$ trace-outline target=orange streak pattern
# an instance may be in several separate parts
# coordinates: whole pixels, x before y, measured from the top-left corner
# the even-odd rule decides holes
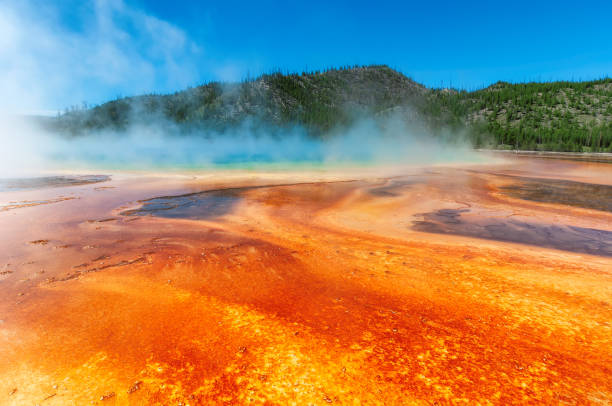
[[[371,174],[358,180],[287,185],[292,176],[214,181],[118,177],[102,189],[98,185],[74,186],[66,190],[27,192],[11,200],[50,200],[69,189],[75,199],[0,212],[0,396],[0,404],[184,404],[609,404],[612,400],[612,259],[608,256],[536,246],[527,237],[523,244],[451,233],[438,234],[414,230],[413,223],[438,210],[465,209],[458,221],[487,225],[515,219],[531,225],[551,224],[601,230],[603,247],[612,225],[610,212],[522,200],[503,194],[503,186],[518,180],[513,176],[535,176],[554,173],[554,178],[605,184],[612,179],[610,165],[523,159],[508,164],[474,167],[413,170],[396,179]],[[211,188],[279,183],[277,187],[245,188],[225,214],[199,220],[127,216],[119,213],[138,207],[137,199],[183,194]]]

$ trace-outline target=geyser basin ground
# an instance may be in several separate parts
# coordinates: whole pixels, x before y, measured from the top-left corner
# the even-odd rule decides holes
[[[612,164],[513,157],[500,164],[359,171],[262,173],[233,171],[169,176],[116,174],[101,183],[5,191],[0,197],[0,305],[0,404],[259,404],[431,404],[464,403],[605,404],[612,401],[612,325],[611,194]]]

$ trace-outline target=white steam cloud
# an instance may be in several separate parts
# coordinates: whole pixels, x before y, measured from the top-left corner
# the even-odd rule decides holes
[[[118,0],[68,1],[59,2],[61,8],[53,3],[28,0],[0,0],[0,88],[2,92],[0,111],[7,113],[35,113],[80,104],[84,101],[99,103],[119,95],[147,92],[157,89],[175,90],[197,83],[198,78],[196,60],[202,57],[203,50],[180,28]],[[74,19],[74,23],[66,24],[64,19]],[[97,100],[90,100],[93,94]]]
[[[45,3],[28,0],[0,0],[0,163],[0,177],[63,170],[185,168],[202,168],[225,164],[311,162],[324,164],[350,162],[404,163],[426,163],[465,159],[469,153],[468,144],[450,146],[434,139],[420,126],[407,126],[406,122],[393,115],[384,120],[364,119],[345,131],[322,140],[309,137],[303,129],[298,127],[280,133],[246,123],[222,134],[201,131],[185,134],[163,120],[143,126],[133,126],[119,133],[99,132],[77,137],[63,137],[46,133],[18,114],[34,114],[60,106],[85,101],[102,102],[120,94],[129,95],[162,89],[174,91],[196,83],[204,51],[180,28],[119,0],[67,1],[71,14]],[[234,79],[243,68],[210,62],[209,71],[226,79]],[[77,23],[65,24],[65,18],[73,18]]]
[[[102,131],[76,137],[47,134],[26,120],[14,119],[6,123],[17,140],[0,152],[0,176],[14,176],[56,171],[194,169],[234,166],[238,167],[304,165],[341,165],[365,164],[376,165],[429,164],[473,160],[477,158],[467,143],[462,141],[446,142],[431,136],[424,127],[408,123],[400,116],[392,115],[383,119],[364,119],[337,134],[331,134],[324,139],[311,137],[299,126],[281,131],[246,121],[232,130],[221,133],[199,130],[186,134],[162,119],[146,125],[134,125],[121,132]]]

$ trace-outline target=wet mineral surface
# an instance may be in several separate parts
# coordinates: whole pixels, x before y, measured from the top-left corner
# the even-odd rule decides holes
[[[0,192],[6,191],[48,188],[56,187],[75,186],[103,182],[110,180],[110,177],[106,175],[79,175],[73,176],[60,175],[56,176],[45,176],[33,177],[11,178],[0,178]]]
[[[11,190],[0,193],[0,205],[13,207],[0,212],[0,404],[160,404],[607,404],[612,402],[612,214],[607,208],[612,180],[612,164],[517,157],[489,165],[314,173],[221,172],[167,176],[115,174],[104,183]],[[31,206],[21,202],[47,202]]]

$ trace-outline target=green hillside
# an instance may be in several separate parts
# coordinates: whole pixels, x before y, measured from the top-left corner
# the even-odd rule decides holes
[[[451,112],[452,117],[465,123],[469,126],[476,140],[488,140],[492,136],[498,148],[508,148],[534,150],[571,151],[610,151],[612,143],[612,79],[584,82],[560,82],[512,84],[499,82],[485,89],[472,92],[454,92],[432,91],[431,114],[436,114],[441,111]]]
[[[428,89],[387,66],[363,66],[295,74],[272,73],[238,83],[211,83],[166,95],[147,95],[117,99],[90,109],[70,111],[54,119],[50,124],[55,131],[76,135],[102,130],[122,130],[133,124],[170,126],[181,131],[213,130],[220,133],[247,123],[252,127],[263,126],[280,130],[293,126],[301,126],[313,137],[331,136],[364,117],[383,118],[392,115],[425,128],[432,137],[455,134],[468,137],[475,146],[509,149],[568,151],[612,151],[612,79],[584,82],[558,82],[513,84],[500,82],[484,89],[470,92],[451,89]]]

